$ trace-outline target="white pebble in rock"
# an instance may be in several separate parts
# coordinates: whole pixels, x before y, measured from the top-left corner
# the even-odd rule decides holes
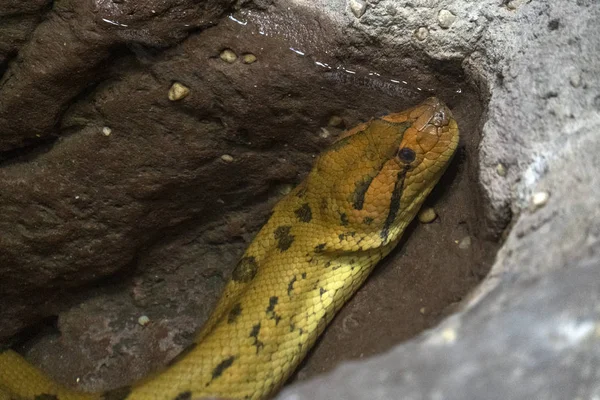
[[[549,199],[550,195],[548,192],[544,191],[540,191],[533,194],[531,198],[531,207],[532,211],[533,211],[544,206],[545,206]]]
[[[424,40],[428,37],[429,33],[428,29],[425,27],[419,27],[415,32],[415,36],[419,41],[423,41]]]
[[[350,8],[352,12],[356,18],[359,18],[365,13],[367,5],[365,0],[350,0],[349,3]]]
[[[227,154],[225,154],[221,156],[221,160],[227,163],[230,163],[234,161],[234,159],[231,155]]]
[[[456,20],[456,16],[451,12],[448,10],[442,9],[438,14],[438,23],[440,27],[444,29],[448,29],[454,22]]]
[[[228,63],[234,63],[237,58],[237,56],[232,50],[228,49],[224,49],[220,54],[220,59]]]
[[[168,95],[169,100],[172,101],[177,101],[182,99],[188,96],[190,92],[190,89],[186,86],[178,82],[174,82],[169,90]]]
[[[430,207],[425,207],[420,210],[418,214],[418,218],[419,222],[425,224],[433,222],[437,217],[437,215],[434,209]]]

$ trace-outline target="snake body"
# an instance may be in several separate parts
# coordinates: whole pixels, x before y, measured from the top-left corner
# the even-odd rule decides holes
[[[307,178],[276,205],[268,221],[261,229],[236,266],[215,309],[192,345],[170,363],[168,368],[131,386],[103,393],[91,394],[73,391],[56,383],[11,350],[0,353],[0,399],[47,400],[118,399],[167,400],[184,400],[211,397],[234,399],[261,399],[270,397],[277,391],[295,369],[338,310],[360,286],[378,262],[396,246],[402,233],[446,168],[458,144],[458,127],[448,108],[437,98],[429,98],[416,107],[369,121],[347,131],[329,148],[319,156]]]

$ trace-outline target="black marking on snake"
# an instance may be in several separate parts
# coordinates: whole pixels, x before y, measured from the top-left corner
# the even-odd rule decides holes
[[[296,195],[299,198],[303,198],[305,195],[307,191],[306,185],[305,184],[301,184],[301,186]]]
[[[176,356],[167,363],[167,366],[171,366],[178,362],[187,356],[197,345],[197,343],[193,342],[187,346]]]
[[[235,322],[242,311],[242,308],[240,303],[236,303],[231,309],[228,315],[228,321],[227,319],[228,324],[230,324],[235,323]]]
[[[322,287],[320,287],[320,296],[321,298],[323,294],[327,292],[327,290]]]
[[[249,335],[249,337],[254,338],[254,343],[252,344],[256,346],[256,352],[258,355],[260,348],[261,350],[264,346],[263,342],[257,339],[260,332],[261,324],[259,323],[254,325]]]
[[[191,391],[186,391],[178,394],[174,399],[175,400],[190,400],[192,396],[192,395]]]
[[[326,245],[326,243],[322,243],[315,246],[314,250],[316,253],[320,253],[321,252],[325,249]]]
[[[350,265],[354,265],[355,263],[355,259],[350,259],[349,263]]]
[[[320,204],[320,208],[323,212],[324,211],[328,209],[328,202],[326,198],[322,198]]]
[[[343,226],[347,226],[349,222],[348,218],[346,213],[342,212],[340,214],[340,224]]]
[[[311,221],[312,219],[312,211],[309,204],[308,203],[304,203],[304,204],[294,211],[294,213],[299,221],[307,223]]]
[[[306,272],[303,272],[301,275],[302,279],[306,279]]]
[[[280,226],[275,229],[274,233],[274,237],[277,241],[277,248],[282,252],[288,250],[294,241],[294,236],[290,234],[291,226],[286,225],[284,226]]]
[[[342,265],[340,264],[333,266],[332,270],[336,270],[342,267]]]
[[[266,314],[270,319],[274,319],[277,325],[281,318],[274,310],[276,305],[278,304],[278,297],[276,296],[271,296],[269,300],[269,305],[266,310]]]
[[[391,197],[388,214],[384,223],[383,229],[380,233],[380,237],[386,242],[388,238],[389,233],[389,229],[393,223],[396,217],[400,207],[401,199],[404,187],[404,181],[409,167],[405,167],[404,169],[397,173],[397,177]]]
[[[389,153],[388,158],[382,157],[379,162],[370,173],[364,176],[359,180],[355,182],[355,189],[350,198],[353,208],[357,210],[362,210],[364,203],[366,194],[375,177],[378,176],[389,158],[394,155]],[[404,133],[410,125],[408,122],[396,125],[401,129],[400,135],[395,138],[395,145],[389,147],[393,149],[401,143]],[[380,121],[386,125],[390,125],[382,120],[375,120],[372,124],[379,123],[376,121]]]
[[[369,225],[375,220],[371,217],[364,217],[363,222],[364,223],[367,225]]]
[[[238,282],[242,282],[246,283],[250,281],[255,277],[258,270],[258,264],[253,256],[243,257],[238,263],[234,269],[232,273],[232,280]]]
[[[235,356],[231,356],[223,360],[213,369],[212,374],[212,380],[213,380],[221,376],[225,370],[229,368],[233,363],[235,359]],[[208,386],[210,382],[206,384]]]
[[[43,394],[36,395],[34,398],[34,400],[58,400],[58,398],[56,395],[43,393]]]
[[[331,261],[327,261],[324,265],[325,268],[327,268],[331,265]]]
[[[296,281],[297,279],[295,274],[288,284],[287,294],[291,297],[292,291],[293,293],[293,288],[294,284]]]
[[[124,400],[131,392],[131,387],[129,386],[126,386],[118,388],[106,392],[102,394],[102,399],[105,400]],[[41,400],[36,397],[35,399],[37,400]]]
[[[343,233],[341,234],[339,234],[338,237],[341,243],[345,238],[347,236]]]
[[[267,314],[273,312],[275,307],[278,303],[278,297],[276,296],[272,296],[269,300],[269,305],[266,310],[266,312]]]
[[[354,209],[358,210],[362,210],[364,203],[366,194],[372,182],[376,175],[372,173],[365,176],[355,183],[355,189],[351,197],[352,205]],[[381,164],[380,169],[384,166]]]

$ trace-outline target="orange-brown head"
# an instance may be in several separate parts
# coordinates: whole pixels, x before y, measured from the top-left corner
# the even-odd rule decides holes
[[[346,241],[340,249],[357,250],[378,247],[398,240],[405,227],[412,219],[447,167],[458,145],[459,136],[457,124],[450,111],[439,99],[432,97],[417,106],[402,112],[375,119],[351,129],[320,156],[307,181],[308,191],[321,205],[320,216],[326,225],[336,226],[343,225],[342,229],[350,233],[357,232],[353,237],[362,238],[361,243]],[[334,229],[335,234],[341,229]]]

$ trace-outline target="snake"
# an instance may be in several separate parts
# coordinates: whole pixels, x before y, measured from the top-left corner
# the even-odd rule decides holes
[[[307,177],[275,205],[269,218],[256,235],[234,268],[217,304],[192,343],[170,362],[164,370],[154,373],[131,385],[99,393],[86,393],[63,386],[25,360],[20,354],[10,349],[0,352],[0,400],[186,400],[206,398],[241,399],[268,399],[276,393],[291,375],[340,308],[358,289],[381,259],[390,253],[450,163],[459,141],[458,126],[448,107],[439,98],[431,97],[407,110],[371,119],[345,131],[317,157]]]

